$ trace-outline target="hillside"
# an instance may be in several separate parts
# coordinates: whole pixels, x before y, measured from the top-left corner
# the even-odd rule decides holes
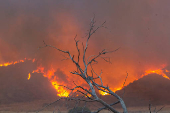
[[[56,91],[48,80],[47,78],[43,77],[43,75],[41,74],[35,73],[31,76],[30,80],[26,79],[28,78],[28,73],[32,71],[35,66],[34,64],[28,61],[27,62],[21,63],[15,65],[11,65],[7,67],[0,67],[0,104],[5,104],[19,102],[27,102],[36,100],[47,99],[55,98],[57,93]]]
[[[149,99],[153,105],[157,105],[170,104],[170,100],[169,96],[170,92],[170,80],[167,79],[162,77],[162,76],[155,74],[151,74],[147,76],[145,76],[138,80],[131,83],[125,87],[125,91],[124,96],[123,98],[127,106],[147,106],[149,103]],[[117,94],[122,95],[124,91],[124,89],[121,90],[116,92]]]
[[[13,65],[6,67],[0,67],[0,102],[1,104],[5,104],[19,102],[28,102],[38,100],[50,99],[54,100],[59,97],[56,96],[57,92],[56,91],[48,80],[47,78],[43,77],[43,75],[39,73],[36,73],[32,74],[31,79],[27,81],[28,73],[36,67],[35,65],[28,61],[26,62],[15,65]],[[170,104],[170,100],[169,96],[170,92],[170,81],[167,79],[162,77],[162,76],[155,74],[151,74],[149,75],[144,77],[138,80],[131,83],[121,90],[116,92],[118,95],[122,96],[125,88],[125,92],[123,98],[127,106],[147,106],[149,103],[149,99],[153,105],[157,105]],[[103,99],[106,100],[111,103],[115,99],[111,96],[99,96]]]

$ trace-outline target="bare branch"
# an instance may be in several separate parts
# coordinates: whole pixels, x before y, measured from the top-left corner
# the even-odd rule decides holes
[[[122,95],[122,100],[125,93],[125,89],[124,86],[126,82],[128,76],[128,72],[127,75],[123,84],[123,87],[121,88],[124,88],[124,91]]]
[[[47,105],[41,109],[36,112],[37,113],[43,110],[47,107],[57,102],[62,99],[66,99],[66,97],[62,97],[57,100]]]
[[[72,57],[69,51],[65,51],[60,49],[56,47],[51,45],[48,45],[44,42],[46,41],[43,41],[45,46],[39,48],[49,47],[53,47],[52,48],[56,49],[61,52],[66,53],[68,54],[70,58],[77,67],[81,73],[82,75],[83,78],[84,76],[83,75],[83,71],[80,66],[79,63],[74,60],[74,54]]]
[[[53,113],[55,113],[56,107],[56,105],[53,111]]]
[[[103,83],[101,78],[102,70],[101,71],[100,76],[95,72],[91,64],[91,68],[93,72],[97,75],[97,78],[99,78],[101,82],[102,87],[103,85]],[[94,77],[94,79],[95,79],[95,78]]]
[[[88,32],[87,39],[84,47],[83,43],[82,42],[83,49],[83,53],[82,58],[84,66],[84,68],[80,67],[79,60],[80,62],[80,50],[78,45],[79,41],[80,40],[76,40],[77,34],[74,39],[74,40],[76,44],[76,47],[78,54],[77,56],[73,55],[68,51],[65,51],[54,46],[50,45],[47,45],[43,40],[44,46],[39,48],[50,47],[51,47],[58,50],[59,51],[65,53],[69,56],[69,58],[64,56],[66,59],[63,60],[71,59],[72,63],[76,65],[77,69],[77,71],[69,72],[71,73],[79,76],[89,85],[89,89],[78,85],[74,82],[75,86],[74,88],[70,88],[66,86],[62,85],[58,85],[65,88],[70,91],[69,96],[67,97],[62,97],[58,99],[58,100],[54,102],[49,104],[42,109],[41,110],[45,109],[47,107],[52,104],[57,102],[62,99],[64,99],[68,101],[73,100],[76,102],[75,107],[81,102],[79,101],[84,101],[85,103],[84,107],[85,107],[87,102],[97,102],[101,103],[104,107],[99,108],[95,113],[97,113],[104,109],[108,109],[113,112],[116,113],[120,113],[112,107],[114,105],[120,103],[123,109],[124,113],[127,113],[127,110],[123,100],[107,86],[104,86],[103,83],[101,76],[102,72],[98,75],[94,70],[92,66],[94,63],[98,63],[96,59],[98,58],[102,58],[105,61],[111,63],[109,57],[105,57],[101,56],[104,55],[107,53],[111,53],[117,51],[119,48],[115,50],[111,51],[107,51],[104,49],[96,55],[92,55],[87,58],[87,62],[86,59],[86,54],[89,40],[91,37],[99,28],[104,27],[104,25],[106,22],[106,21],[101,24],[100,26],[96,27],[95,26],[95,16],[94,16],[91,21],[90,24],[90,28]],[[117,98],[118,100],[118,101],[111,104],[109,104],[104,101],[100,98],[98,96],[96,92],[96,90],[105,92]],[[87,69],[90,64],[91,68],[91,75],[87,75],[89,74],[87,70]],[[100,79],[101,85],[95,82],[95,79]],[[74,96],[78,94],[76,93],[83,95],[80,99],[78,95],[77,97]],[[73,58],[77,57],[77,61]],[[123,86],[123,88],[126,81],[126,78]]]
[[[100,56],[104,61],[109,62],[111,64],[112,64],[109,57],[101,57],[102,56]],[[106,58],[107,58],[109,59],[107,60]]]
[[[87,52],[88,42],[89,40],[94,33],[106,23],[106,21],[98,27],[95,29],[94,28],[95,20],[94,22],[95,17],[96,16],[94,16],[91,21],[90,25],[90,29],[88,35],[85,48],[82,50],[84,50],[83,59],[84,67],[85,65],[84,74],[85,74],[87,70],[87,66],[89,65],[86,65],[85,58],[86,50]]]
[[[155,113],[157,113],[162,110],[165,106],[163,106]]]
[[[60,60],[62,61],[67,60],[71,58],[69,58],[61,54],[64,58],[65,57],[65,59]]]
[[[111,53],[116,51],[120,48],[117,49],[112,51],[105,51],[105,49],[104,49],[100,52],[99,53],[98,55],[97,55],[87,63],[87,66],[93,62],[93,61],[97,61],[95,60],[102,55],[107,53]],[[106,61],[108,62],[107,59]]]
[[[66,86],[62,85],[58,85],[58,86],[62,86],[70,90],[74,91],[75,89],[79,88],[91,95],[93,94],[88,90],[81,86],[77,86],[76,84],[76,87],[72,88],[72,89]],[[79,92],[88,97],[90,98],[88,99],[93,99],[90,97],[85,93],[79,90],[76,91]]]
[[[81,74],[75,71],[74,72],[70,72],[70,73],[75,74],[81,76],[83,76]]]
[[[78,56],[78,61],[77,62],[79,63],[80,51],[79,47],[78,49],[78,45],[79,39],[78,41],[76,40],[77,34],[74,39],[76,43],[77,53],[78,51],[78,55],[77,58]],[[78,72],[78,67],[77,70]]]
[[[86,101],[83,107],[82,112],[83,113],[84,111],[85,106],[86,108]]]
[[[98,84],[93,81],[92,81],[94,85],[94,87],[95,85],[97,89],[110,94],[117,98],[120,102],[123,109],[125,113],[127,113],[127,110],[123,100],[115,93],[111,90],[109,89],[110,88],[102,85],[100,85]],[[109,91],[104,90],[98,87],[101,87],[108,90]]]
[[[39,47],[39,49],[42,48],[47,47],[51,47],[58,50],[58,51],[62,51],[61,52],[69,54],[69,51],[65,51],[60,49],[56,47],[51,45],[47,45],[43,39],[43,42],[45,46],[41,47]]]

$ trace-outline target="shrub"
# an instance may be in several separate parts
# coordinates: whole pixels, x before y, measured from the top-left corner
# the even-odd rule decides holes
[[[92,112],[86,107],[75,107],[77,108],[70,109],[68,113],[90,113]],[[83,111],[84,112],[82,112],[82,111]]]

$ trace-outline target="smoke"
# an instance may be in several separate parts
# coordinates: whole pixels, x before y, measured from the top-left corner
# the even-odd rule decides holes
[[[102,77],[105,83],[115,87],[121,86],[126,76],[126,72],[130,73],[127,81],[130,82],[142,75],[145,70],[159,68],[163,65],[169,65],[170,61],[169,60],[170,54],[168,51],[170,47],[169,29],[170,25],[170,16],[168,13],[170,9],[168,5],[170,1],[166,0],[162,1],[156,0],[145,0],[139,1],[133,0],[129,1],[117,0],[107,0],[103,1],[101,0],[95,1],[87,0],[81,1],[73,0],[69,1],[65,0],[60,1],[58,0],[38,0],[34,1],[26,0],[6,0],[0,2],[0,63],[26,58],[36,58],[40,64],[47,69],[54,68],[61,81],[69,80],[64,77],[71,75],[68,72],[76,69],[72,62],[68,60],[61,61],[64,55],[52,48],[43,48],[39,50],[37,48],[43,45],[43,40],[48,44],[53,45],[64,50],[69,50],[72,54],[77,54],[74,39],[75,35],[77,34],[79,40],[85,41],[85,37],[88,29],[90,21],[95,13],[96,26],[106,21],[105,26],[108,28],[100,28],[93,36],[89,43],[88,55],[96,54],[103,49],[113,50],[121,47],[118,51],[108,55],[111,57],[112,64],[109,64],[99,59],[99,66],[94,67],[99,74],[101,69],[104,71]]]
[[[57,81],[64,82],[68,82],[67,77],[67,75],[63,73],[64,72],[59,69],[56,69],[58,70],[54,73],[56,76],[60,76],[57,78]]]

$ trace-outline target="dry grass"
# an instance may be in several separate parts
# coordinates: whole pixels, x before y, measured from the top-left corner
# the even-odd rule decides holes
[[[42,100],[44,101],[38,101],[23,103],[19,103],[4,105],[0,105],[0,113],[34,113],[39,109],[41,109],[44,103],[50,103],[50,100],[46,101]],[[144,107],[131,107],[127,108],[129,112],[130,113],[149,113],[148,106]],[[61,113],[68,113],[68,111],[63,107],[64,108],[56,106],[56,108],[53,106],[50,107],[41,112],[38,113],[53,113],[54,107],[55,109],[55,113],[59,113],[58,110],[59,108],[61,111]],[[170,113],[170,105],[166,105],[159,113]],[[102,113],[112,113],[106,110],[101,112]],[[163,106],[156,106],[157,110],[161,108]],[[153,109],[154,111],[154,108]]]

